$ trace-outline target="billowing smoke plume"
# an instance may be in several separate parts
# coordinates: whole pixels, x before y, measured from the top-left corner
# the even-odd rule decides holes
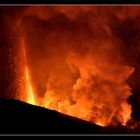
[[[102,125],[106,125],[118,123],[125,124],[130,118],[132,108],[128,101],[129,96],[132,94],[131,89],[128,83],[128,79],[138,65],[132,65],[135,60],[129,57],[130,52],[139,54],[140,52],[137,46],[131,46],[127,42],[136,40],[138,37],[131,34],[137,34],[136,30],[140,28],[138,21],[140,16],[140,7],[98,7],[92,6],[88,7],[82,6],[61,7],[53,6],[49,7],[43,6],[45,7],[29,7],[25,9],[21,17],[17,21],[17,30],[20,34],[20,38],[24,39],[27,53],[27,58],[31,73],[32,81],[36,90],[36,98],[37,104],[71,115]],[[128,46],[129,48],[128,52],[126,52]],[[128,26],[134,24],[133,27]],[[128,63],[129,59],[132,63]],[[132,40],[131,36],[135,38]]]

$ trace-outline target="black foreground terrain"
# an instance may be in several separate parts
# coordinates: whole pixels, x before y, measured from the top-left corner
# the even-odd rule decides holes
[[[16,100],[9,99],[11,100],[4,99],[0,99],[0,134],[115,134],[113,133],[120,134],[126,134],[133,133],[134,129],[133,131],[124,127],[120,126],[116,128],[112,127],[103,127],[93,124],[89,123],[89,122],[66,115],[60,113],[55,111],[40,107],[32,105]]]

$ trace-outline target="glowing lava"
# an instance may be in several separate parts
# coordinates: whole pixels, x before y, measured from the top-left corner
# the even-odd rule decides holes
[[[90,9],[92,7],[87,7],[79,8],[75,13],[75,7],[56,7],[44,7],[31,7],[26,11],[21,20],[20,27],[21,38],[20,38],[23,51],[23,65],[24,89],[20,96],[25,96],[24,101],[36,105],[42,106],[46,108],[58,111],[62,113],[86,120],[92,123],[95,123],[102,126],[115,125],[121,124],[126,126],[131,117],[132,107],[127,101],[132,92],[127,81],[134,70],[134,68],[130,66],[125,62],[121,51],[120,50],[123,44],[118,42],[118,38],[113,30],[118,30],[114,25],[113,19],[109,13],[119,20],[118,13],[119,9],[112,13],[112,8],[107,8],[107,12],[99,8],[94,7]],[[119,24],[115,25],[119,27]],[[27,57],[29,61],[27,63]]]
[[[35,95],[32,84],[31,83],[31,76],[30,75],[28,66],[27,61],[26,52],[24,44],[24,40],[22,40],[21,43],[23,52],[24,66],[24,70],[23,70],[24,72],[23,76],[24,74],[24,80],[25,92],[27,95],[27,99],[26,99],[28,103],[35,105],[36,105],[35,99]]]
[[[33,104],[35,105],[36,103],[35,102],[33,90],[30,79],[29,70],[27,66],[25,68],[25,72],[26,86],[26,90],[28,95],[27,100],[28,103]]]

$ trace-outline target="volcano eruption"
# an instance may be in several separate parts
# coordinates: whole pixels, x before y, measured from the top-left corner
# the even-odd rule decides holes
[[[1,69],[0,73],[1,81],[1,94],[1,98],[10,98],[22,101],[34,105],[42,107],[62,113],[103,127],[119,127],[120,125],[126,128],[133,129],[139,125],[139,118],[140,114],[139,110],[140,90],[139,86],[140,72],[140,66],[139,62],[140,54],[139,40],[140,34],[139,35],[140,27],[139,23],[140,15],[140,6],[53,6],[30,6],[18,7],[12,6],[10,7],[0,7],[1,28],[2,32],[0,33],[1,39],[0,55],[1,59]]]

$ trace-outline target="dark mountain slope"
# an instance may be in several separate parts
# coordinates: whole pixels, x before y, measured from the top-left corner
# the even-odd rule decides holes
[[[114,133],[130,133],[127,128],[121,127],[116,128],[110,127],[101,127],[99,126],[80,119],[59,113],[55,111],[40,107],[32,105],[16,100],[9,99],[11,100],[4,99],[0,99],[0,134],[96,134],[109,133],[107,134]]]

